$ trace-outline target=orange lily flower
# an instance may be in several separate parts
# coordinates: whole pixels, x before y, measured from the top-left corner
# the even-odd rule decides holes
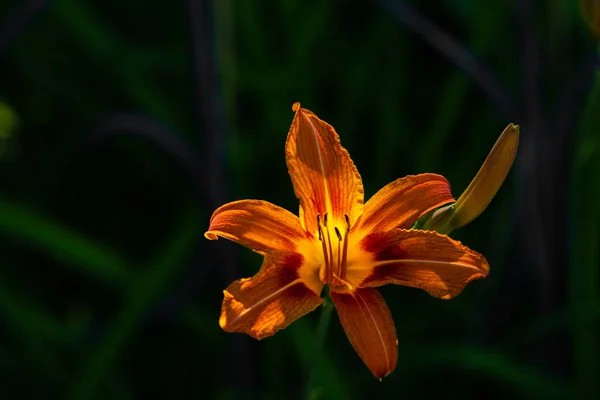
[[[286,143],[286,161],[296,196],[300,201],[299,217],[282,208],[262,200],[244,200],[228,203],[217,209],[212,216],[206,238],[216,240],[218,236],[237,242],[265,256],[262,267],[255,276],[232,282],[225,291],[219,324],[225,331],[242,332],[259,339],[269,336],[322,304],[321,292],[325,285],[329,286],[331,298],[350,342],[362,360],[378,379],[393,371],[397,362],[397,338],[393,320],[385,300],[375,288],[390,283],[420,288],[438,298],[449,299],[459,294],[468,283],[488,275],[489,265],[483,256],[446,236],[433,231],[408,230],[422,214],[454,201],[447,179],[437,174],[420,174],[399,179],[382,188],[365,204],[362,180],[347,151],[341,146],[339,138],[333,127],[296,103],[292,106],[295,113]]]

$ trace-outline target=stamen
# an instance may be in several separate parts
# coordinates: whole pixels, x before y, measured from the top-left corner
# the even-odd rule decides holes
[[[324,277],[327,282],[328,278],[331,269],[331,265],[328,255],[327,257],[328,252],[327,245],[323,237],[322,227],[321,222],[321,218],[320,214],[317,214],[318,235],[319,241],[321,241],[322,245],[322,249],[324,257],[325,269]],[[325,221],[326,219],[326,213],[325,215]]]
[[[348,237],[350,230],[350,220],[347,214],[344,215],[345,223],[345,230],[342,235],[341,227],[334,226],[332,227],[338,240],[337,247],[336,258],[334,255],[331,237],[331,232],[328,228],[328,212],[317,215],[318,238],[321,243],[323,254],[324,266],[319,275],[322,282],[331,285],[340,285],[345,278],[347,270]]]
[[[333,256],[331,240],[330,234],[330,230],[326,229],[327,238],[328,250],[328,254],[324,254],[325,258],[329,257],[328,279],[328,283],[333,281],[333,260],[334,262]],[[325,213],[324,216],[324,226],[327,228],[326,224],[327,220],[327,213]]]
[[[337,254],[337,271],[338,276],[342,273],[341,258],[342,250],[341,252],[341,247],[342,237],[340,232],[338,228],[334,226],[334,229],[338,239]]]
[[[350,230],[350,226],[348,214],[344,214],[344,215],[346,222],[346,230],[343,242],[343,248],[342,259],[340,264],[340,276],[341,280],[346,278],[347,263],[348,241],[349,234]]]

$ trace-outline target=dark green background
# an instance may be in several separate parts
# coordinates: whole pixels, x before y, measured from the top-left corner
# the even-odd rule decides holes
[[[259,399],[304,398],[340,399],[381,398],[600,398],[600,307],[598,270],[600,182],[600,82],[595,79],[597,44],[583,18],[577,1],[453,1],[231,0],[149,1],[5,0],[0,3],[0,398],[136,399],[241,398]],[[511,122],[521,125],[521,145],[510,176],[483,216],[452,235],[488,258],[492,272],[486,280],[473,282],[455,301],[441,301],[413,288],[385,287],[382,291],[394,315],[399,341],[399,361],[395,372],[381,382],[375,380],[350,346],[334,314],[319,360],[313,361],[319,309],[263,342],[224,332],[217,325],[223,289],[233,280],[255,273],[261,257],[228,241],[209,242],[202,237],[213,209],[228,201],[249,198],[265,199],[296,212],[298,206],[286,170],[283,150],[295,100],[335,127],[363,177],[367,198],[388,182],[408,174],[435,172],[447,176],[457,198],[477,171],[502,129]],[[312,370],[315,382],[306,385]]]

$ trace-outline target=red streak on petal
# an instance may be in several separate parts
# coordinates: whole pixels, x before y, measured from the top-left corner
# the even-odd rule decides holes
[[[301,254],[297,253],[290,253],[285,256],[279,265],[284,268],[287,268],[296,269],[300,268],[304,261],[304,257]]]
[[[278,267],[281,269],[281,273],[279,276],[281,281],[280,285],[283,287],[291,283],[299,278],[298,271],[303,264],[304,258],[301,254],[295,253],[290,253],[283,256],[277,262]]]
[[[407,257],[407,252],[402,247],[401,243],[390,240],[390,235],[383,233],[374,233],[365,237],[361,242],[361,247],[363,250],[373,254],[376,261],[400,260]]]

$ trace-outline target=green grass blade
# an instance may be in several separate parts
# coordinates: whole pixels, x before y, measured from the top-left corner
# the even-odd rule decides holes
[[[75,382],[71,390],[70,399],[91,399],[97,391],[99,385],[109,372],[111,367],[118,359],[128,341],[140,326],[140,322],[147,310],[153,303],[168,287],[170,279],[183,267],[185,259],[191,251],[201,232],[199,217],[194,214],[186,213],[183,219],[179,222],[176,232],[169,236],[170,240],[158,253],[148,267],[146,273],[141,276],[130,291],[125,303],[121,310],[116,316],[104,339],[91,354],[84,367],[80,379]]]
[[[432,349],[427,356],[427,361],[437,365],[447,365],[466,368],[472,371],[506,384],[513,389],[515,394],[519,394],[525,398],[566,398],[570,391],[568,385],[554,377],[548,376],[534,368],[512,359],[503,353],[483,348],[465,347],[459,348],[451,347]]]
[[[34,248],[67,265],[75,268],[82,273],[89,274],[94,278],[117,284],[128,281],[132,275],[122,258],[108,249],[95,243],[79,233],[75,232],[55,221],[33,212],[18,204],[0,199],[0,235],[9,240]]]

